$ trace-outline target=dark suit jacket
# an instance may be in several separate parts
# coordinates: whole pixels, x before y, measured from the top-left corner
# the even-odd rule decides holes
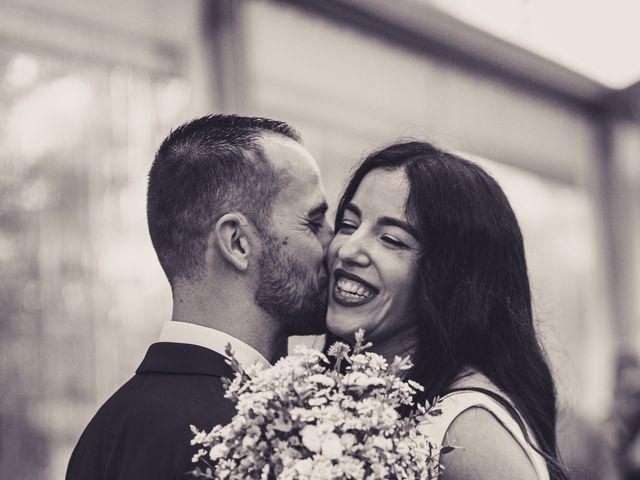
[[[194,468],[191,459],[198,448],[189,444],[192,436],[190,425],[209,431],[215,424],[227,424],[235,413],[234,405],[223,397],[222,377],[232,378],[233,374],[222,355],[200,346],[164,342],[151,345],[135,376],[120,388],[99,410],[84,431],[70,459],[66,480],[186,479],[193,478],[186,473]]]

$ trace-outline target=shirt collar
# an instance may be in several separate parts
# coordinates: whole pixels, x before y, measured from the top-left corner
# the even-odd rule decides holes
[[[252,347],[238,339],[221,331],[212,328],[185,322],[175,321],[169,321],[164,324],[161,331],[159,341],[163,342],[182,343],[196,345],[204,347],[216,352],[226,357],[225,349],[227,344],[230,344],[236,359],[243,368],[258,362],[270,367],[270,364],[265,357]]]

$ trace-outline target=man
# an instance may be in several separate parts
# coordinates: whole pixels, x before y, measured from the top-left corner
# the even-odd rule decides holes
[[[317,333],[323,329],[327,280],[323,257],[332,232],[324,219],[327,207],[317,165],[309,153],[301,146],[298,134],[285,123],[259,118],[216,115],[193,120],[172,132],[161,145],[149,174],[147,206],[149,232],[160,262],[173,290],[173,320],[164,325],[159,342],[152,345],[135,375],[104,404],[86,428],[71,457],[67,473],[67,480],[166,479],[185,479],[193,469],[190,424],[204,430],[229,421],[235,412],[232,404],[224,399],[221,378],[233,376],[224,358],[225,345],[230,343],[240,364],[272,361],[288,335]]]

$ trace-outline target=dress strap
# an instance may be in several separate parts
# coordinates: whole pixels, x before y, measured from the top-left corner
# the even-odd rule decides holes
[[[501,395],[494,391],[485,388],[477,387],[465,387],[463,388],[456,388],[450,389],[448,393],[471,391],[477,392],[489,396],[509,413],[514,421],[515,421],[522,432],[527,443],[532,446],[537,450],[537,447],[529,432],[529,429],[519,413],[511,402]]]
[[[539,480],[550,480],[545,460],[536,450],[525,423],[513,405],[506,399],[497,393],[484,389],[470,387],[452,390],[440,400],[441,415],[430,419],[419,428],[430,437],[432,441],[442,444],[449,427],[458,416],[468,409],[476,407],[486,409],[496,418],[518,443],[527,455],[536,473]]]

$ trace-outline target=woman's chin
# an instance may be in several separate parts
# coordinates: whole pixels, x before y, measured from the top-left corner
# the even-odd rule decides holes
[[[346,341],[353,341],[355,333],[359,328],[365,328],[360,322],[354,322],[354,317],[343,315],[333,311],[330,304],[327,314],[327,318],[326,325],[329,332]]]

